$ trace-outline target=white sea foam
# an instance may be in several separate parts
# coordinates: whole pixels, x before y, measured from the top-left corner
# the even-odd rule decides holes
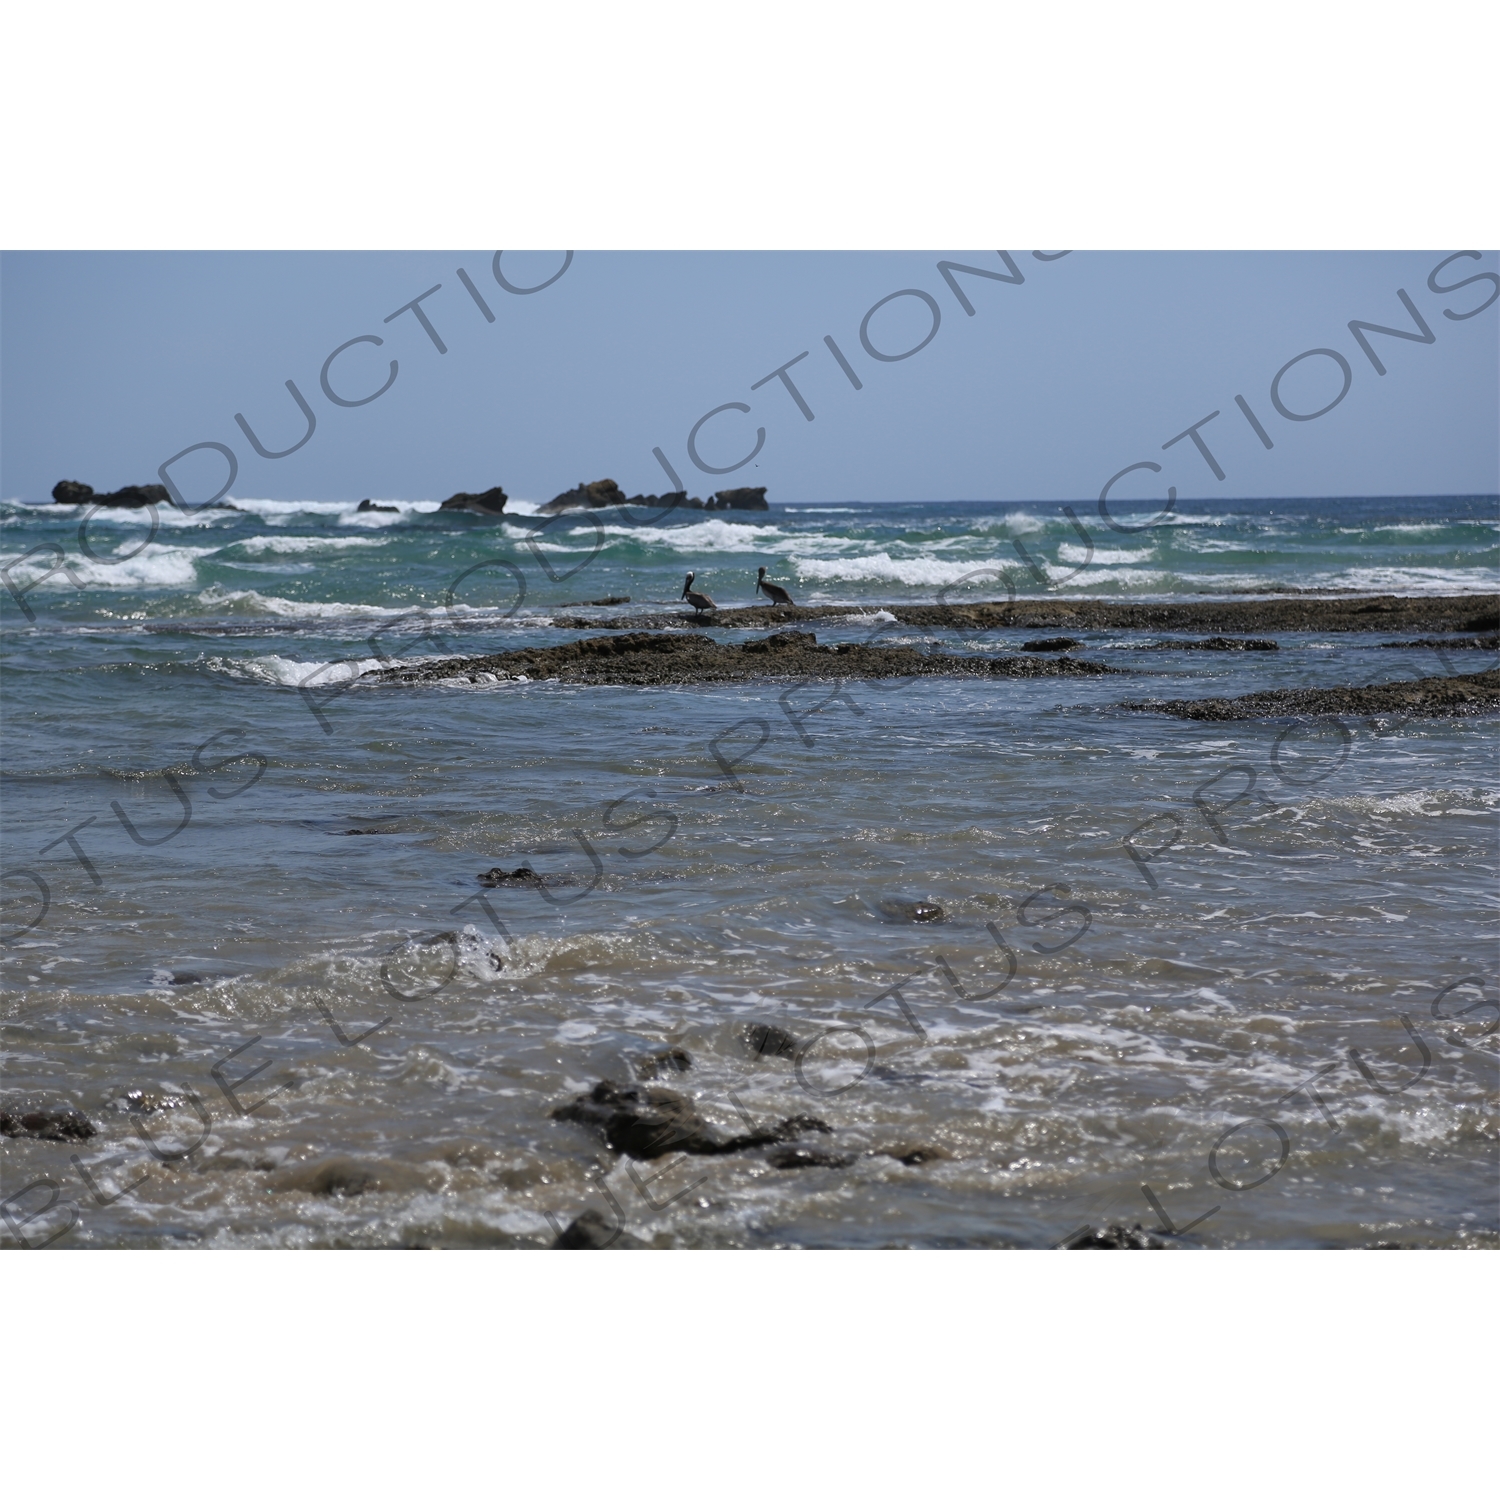
[[[367,617],[391,617],[412,612],[410,608],[396,608],[339,602],[299,601],[264,595],[252,590],[228,590],[214,584],[198,594],[198,601],[209,608],[222,613],[262,614],[290,618]]]
[[[605,537],[629,537],[643,542],[667,546],[678,552],[724,552],[737,553],[780,550],[774,544],[779,541],[796,542],[799,546],[815,540],[806,536],[791,538],[777,526],[746,524],[714,519],[678,527],[651,527],[603,526]]]
[[[1492,566],[1477,565],[1467,568],[1419,567],[1359,567],[1313,575],[1299,582],[1311,587],[1342,587],[1373,592],[1396,592],[1412,594],[1493,591],[1500,585],[1500,571]]]
[[[279,554],[293,554],[326,549],[340,549],[356,547],[380,547],[386,545],[385,539],[369,539],[357,537],[304,537],[275,535],[254,537],[230,544],[252,554],[269,552]]]
[[[339,659],[331,661],[297,660],[272,653],[244,658],[212,656],[200,658],[204,668],[241,680],[269,685],[293,687],[306,685],[310,691],[325,692],[357,680],[361,674],[394,666],[420,665],[449,659],[441,656],[411,654],[398,656],[394,652],[385,660],[374,657]]]
[[[996,560],[943,561],[926,557],[893,559],[888,552],[833,560],[795,557],[789,560],[802,578],[828,582],[897,582],[912,586],[953,584],[980,569],[1019,569],[1019,562]],[[993,585],[996,574],[992,571],[974,580],[976,586]]]
[[[1128,551],[1124,549],[1097,547],[1090,553],[1089,549],[1076,544],[1064,542],[1058,548],[1058,557],[1063,562],[1082,564],[1091,560],[1094,566],[1106,567],[1134,564],[1149,561],[1152,555],[1150,551]]]
[[[195,562],[219,549],[208,547],[168,546],[153,544],[138,554],[115,560],[106,555],[97,560],[68,553],[68,569],[84,588],[136,590],[190,587],[197,581]],[[12,575],[19,585],[45,572],[56,554],[41,554],[32,558]],[[37,589],[44,592],[70,590],[75,587],[66,570],[60,568],[36,584]],[[119,551],[134,552],[141,544],[131,537],[119,543]],[[0,566],[14,563],[21,553],[0,559]]]

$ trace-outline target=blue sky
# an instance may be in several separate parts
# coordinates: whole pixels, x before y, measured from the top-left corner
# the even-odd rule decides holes
[[[492,274],[493,252],[7,253],[0,265],[0,496],[40,501],[62,477],[106,487],[157,481],[157,465],[196,442],[230,446],[240,466],[231,494],[272,498],[436,498],[498,484],[517,497],[543,500],[581,480],[611,476],[632,493],[669,487],[651,450],[660,447],[693,494],[739,484],[767,485],[773,501],[1090,500],[1116,471],[1148,459],[1164,467],[1123,480],[1115,493],[1144,499],[1172,483],[1184,499],[1493,492],[1500,488],[1498,305],[1457,321],[1493,292],[1488,280],[1440,296],[1427,277],[1453,250],[1414,252],[1078,252],[1052,261],[1010,251],[1023,284],[956,276],[975,313],[969,316],[937,267],[944,258],[1009,275],[998,252],[579,252],[551,287],[524,297],[504,290]],[[1316,347],[1338,351],[1352,370],[1348,395],[1324,417],[1294,423],[1275,413],[1269,387],[1283,364]],[[941,317],[934,337],[908,359],[879,361],[861,345],[861,320],[883,297],[924,291]],[[897,354],[933,328],[929,302],[908,294],[875,311],[866,330],[875,349]],[[1322,354],[1293,368],[1279,392],[1289,410],[1311,412],[1339,393],[1342,372]],[[1397,292],[1403,288],[1436,337],[1431,345],[1370,335],[1387,373],[1379,376],[1347,326],[1351,319],[1412,329]],[[338,407],[322,393],[319,372],[331,351],[362,334],[380,337],[341,354],[329,381],[349,398],[375,390],[398,360],[395,383],[369,405]],[[292,379],[318,420],[312,439],[283,460],[259,458],[233,419],[241,412],[268,449],[288,448],[307,428],[284,383]],[[172,470],[191,501],[222,483],[223,459],[200,451]],[[516,286],[542,282],[563,265],[562,253],[507,253],[500,269]],[[713,476],[690,463],[687,434],[702,415],[738,401],[702,428],[699,456],[724,468],[767,435],[753,462]],[[1219,481],[1190,439],[1161,445],[1216,409],[1201,433],[1226,477]],[[437,284],[422,306],[448,351],[441,354],[412,314],[385,317]],[[1493,253],[1449,264],[1439,284],[1500,269]],[[816,420],[808,421],[780,380],[752,386],[806,350],[789,373]],[[1234,403],[1242,394],[1275,444],[1268,451]],[[831,335],[863,384],[856,391],[823,342]],[[462,266],[495,317],[489,323],[455,274]]]

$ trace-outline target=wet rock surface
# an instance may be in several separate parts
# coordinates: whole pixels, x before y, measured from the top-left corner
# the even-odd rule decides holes
[[[1280,648],[1275,641],[1252,638],[1236,638],[1221,636],[1214,636],[1206,639],[1175,642],[1156,642],[1156,649],[1206,650],[1213,651],[1275,651]]]
[[[1387,713],[1433,717],[1468,717],[1500,711],[1500,668],[1470,675],[1432,677],[1368,687],[1272,690],[1234,698],[1126,702],[1119,706],[1132,710],[1163,713],[1189,720],[1220,721],[1317,715],[1373,716]]]
[[[88,1140],[98,1133],[96,1127],[78,1110],[67,1107],[33,1107],[22,1105],[0,1111],[0,1136],[59,1142]]]
[[[1431,637],[1417,639],[1382,642],[1382,649],[1431,649],[1435,650],[1476,649],[1490,651],[1500,651],[1500,635],[1488,635]]]
[[[126,486],[114,492],[97,494],[90,485],[64,479],[53,487],[52,496],[54,503],[74,505],[83,504],[128,508],[137,508],[152,505],[164,506],[172,503],[169,494],[164,485]]]
[[[745,1050],[752,1055],[769,1057],[794,1056],[799,1046],[798,1040],[788,1032],[773,1025],[756,1023],[746,1026],[741,1033],[740,1040]]]
[[[472,679],[479,674],[597,685],[661,685],[788,678],[859,679],[923,676],[1021,677],[1109,675],[1120,670],[1076,658],[998,657],[970,654],[924,654],[907,647],[881,647],[852,644],[820,646],[809,632],[791,631],[737,645],[722,644],[707,636],[634,632],[594,637],[561,646],[535,648],[366,672],[362,682],[408,685]]]
[[[368,498],[361,500],[357,508],[357,513],[380,512],[399,513],[399,506],[379,504]],[[476,497],[463,496],[458,498],[468,499]],[[449,508],[446,501],[444,506],[439,508]]]
[[[611,1224],[595,1210],[585,1210],[554,1241],[550,1248],[558,1250],[639,1250],[649,1248],[643,1241],[625,1232],[622,1226]]]
[[[674,1047],[636,1058],[633,1063],[634,1070],[640,1079],[645,1080],[687,1072],[693,1067],[690,1055],[682,1048]]]
[[[852,1165],[857,1158],[853,1155],[836,1154],[805,1146],[788,1146],[769,1151],[766,1158],[769,1165],[778,1170],[791,1170],[810,1167],[843,1168]]]
[[[720,1139],[704,1121],[690,1100],[672,1090],[619,1085],[603,1079],[589,1092],[550,1112],[553,1119],[579,1124],[599,1135],[613,1150],[640,1160],[653,1160],[674,1151],[692,1155],[720,1155],[781,1144],[812,1131],[829,1133],[827,1123],[805,1115],[794,1116],[767,1130]]]
[[[477,878],[479,884],[489,888],[526,888],[540,887],[551,888],[576,884],[576,877],[569,875],[546,875],[536,872],[528,865],[522,865],[510,870],[497,866],[479,874]]]
[[[1071,1250],[1088,1249],[1165,1249],[1176,1248],[1170,1241],[1143,1228],[1139,1223],[1132,1226],[1112,1225],[1099,1228],[1086,1227],[1076,1232],[1063,1242],[1058,1248]]]
[[[946,915],[941,905],[931,900],[909,900],[890,898],[878,901],[878,910],[883,919],[891,922],[934,923],[946,921]]]
[[[1024,642],[1020,649],[1026,652],[1045,653],[1060,652],[1074,649],[1080,645],[1079,640],[1069,637],[1061,636],[1033,640]]]
[[[898,623],[920,628],[978,632],[1006,629],[1070,632],[1177,632],[1231,638],[1269,632],[1493,633],[1500,629],[1500,596],[1468,595],[1381,596],[1301,594],[1293,597],[1245,598],[1218,601],[1141,603],[1078,599],[1000,601],[979,603],[784,606],[728,603],[729,591],[717,585],[721,606],[714,619],[717,627],[752,629],[769,624],[801,624],[881,608]],[[633,617],[622,625],[646,630],[680,623],[676,616],[656,614]],[[754,573],[745,573],[746,591],[753,589]],[[590,628],[599,622],[578,621],[575,628]]]

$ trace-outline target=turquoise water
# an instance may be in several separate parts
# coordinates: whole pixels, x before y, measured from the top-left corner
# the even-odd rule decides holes
[[[1190,505],[1144,533],[1112,531],[1090,504],[774,507],[767,513],[628,515],[482,521],[400,501],[396,512],[234,497],[234,510],[93,516],[82,548],[72,508],[5,504],[0,548],[16,593],[3,592],[6,1098],[73,1104],[102,1128],[89,1143],[3,1142],[6,1193],[55,1182],[59,1201],[22,1232],[60,1245],[541,1244],[585,1206],[660,1245],[1046,1245],[1086,1222],[1167,1217],[1207,1245],[1492,1244],[1500,1231],[1495,1172],[1494,737],[1486,721],[1191,724],[1118,710],[1120,699],[1385,680],[1493,665],[1491,654],[1381,651],[1382,635],[1278,635],[1278,653],[1138,652],[1159,634],[1086,632],[1085,651],[1134,677],[853,684],[798,730],[791,720],[828,693],[763,686],[585,690],[549,682],[399,690],[350,685],[381,663],[576,639],[553,615],[598,598],[630,596],[599,619],[675,600],[688,568],[721,606],[749,603],[760,563],[802,603],[848,605],[818,636],[1005,652],[1031,631],[967,639],[892,627],[882,605],[997,597],[1207,598],[1299,590],[1493,592],[1500,521],[1493,496]],[[686,1048],[695,1066],[673,1080],[724,1133],[801,1112],[822,1116],[852,1166],[777,1172],[754,1154],[628,1167],[550,1109],[667,1044]],[[795,1060],[747,1054],[739,1028],[757,1020],[781,1025],[806,1045]],[[485,891],[478,871],[525,862],[568,883]],[[922,898],[944,907],[940,925],[894,921],[882,903]],[[185,1101],[143,1117],[122,1102],[133,1089]],[[918,1167],[886,1153],[915,1145],[945,1153]],[[48,1201],[42,1186],[12,1208],[22,1216]]]

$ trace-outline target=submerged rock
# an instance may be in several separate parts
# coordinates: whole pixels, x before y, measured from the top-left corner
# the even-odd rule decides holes
[[[550,888],[575,884],[577,878],[570,875],[553,875],[539,874],[526,864],[511,870],[497,866],[477,876],[478,882],[486,887],[535,887],[540,886]]]
[[[770,1151],[766,1159],[773,1168],[785,1170],[813,1167],[843,1168],[852,1164],[857,1158],[853,1155],[838,1155],[803,1146],[789,1146]]]
[[[917,1166],[924,1165],[931,1161],[951,1159],[951,1153],[939,1146],[917,1146],[903,1145],[884,1150],[878,1154],[888,1156],[907,1166]]]
[[[1319,715],[1374,716],[1382,714],[1403,714],[1431,717],[1466,717],[1500,710],[1500,668],[1473,675],[1431,677],[1366,687],[1273,690],[1234,698],[1212,698],[1121,703],[1120,708],[1162,713],[1189,720],[1220,721]]]
[[[582,1125],[600,1135],[612,1149],[640,1160],[652,1160],[672,1152],[700,1155],[727,1154],[785,1142],[811,1130],[830,1131],[825,1123],[808,1116],[794,1116],[769,1129],[720,1140],[685,1097],[670,1090],[625,1087],[603,1079],[592,1090],[551,1111],[552,1118]]]
[[[62,479],[52,490],[53,502],[61,504],[85,504],[131,508],[152,505],[167,505],[171,503],[169,494],[164,485],[126,486],[115,492],[96,494],[90,485]]]
[[[502,514],[508,497],[501,487],[497,486],[482,493],[459,492],[442,502],[439,509],[444,512],[462,512],[490,516]],[[372,509],[382,509],[372,505]]]
[[[638,1077],[644,1080],[652,1079],[662,1074],[687,1072],[692,1065],[691,1056],[682,1048],[673,1047],[634,1060],[634,1067]]]
[[[927,923],[942,922],[947,918],[944,909],[936,902],[929,900],[909,900],[890,898],[879,900],[877,909],[885,920],[896,922]]]
[[[1168,1241],[1137,1224],[1128,1228],[1120,1225],[1112,1225],[1100,1228],[1084,1227],[1067,1238],[1058,1248],[1073,1250],[1082,1249],[1166,1249],[1175,1247]]]
[[[624,1231],[622,1226],[611,1225],[596,1210],[586,1210],[576,1218],[556,1239],[550,1248],[558,1250],[636,1250],[649,1248],[644,1242]]]
[[[1381,647],[1387,649],[1410,649],[1421,648],[1439,650],[1463,649],[1500,650],[1500,634],[1450,637],[1429,637],[1418,639],[1381,642]]]
[[[98,1133],[96,1128],[80,1111],[67,1107],[48,1107],[31,1110],[21,1106],[11,1110],[0,1111],[0,1136],[62,1142],[90,1139]]]
[[[742,1044],[752,1055],[773,1057],[794,1055],[799,1045],[797,1039],[788,1032],[773,1025],[756,1023],[746,1026],[741,1033]]]
[[[1081,645],[1078,640],[1068,637],[1051,637],[1024,642],[1021,647],[1022,651],[1042,653],[1067,651]]]

